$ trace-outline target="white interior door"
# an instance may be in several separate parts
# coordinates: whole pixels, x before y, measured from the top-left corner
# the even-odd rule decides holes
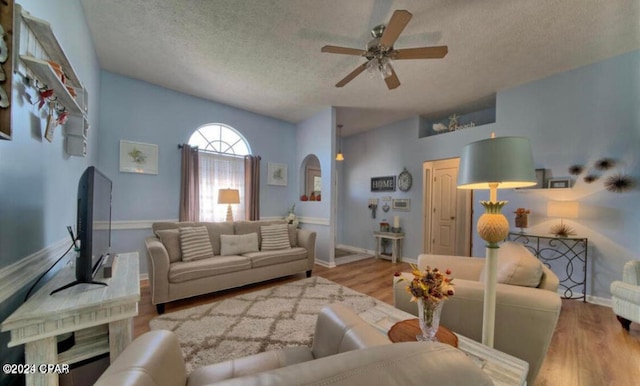
[[[425,204],[425,252],[433,254],[470,256],[471,248],[471,196],[470,191],[457,189],[457,179],[459,159],[456,158],[425,163],[425,190],[424,194]]]

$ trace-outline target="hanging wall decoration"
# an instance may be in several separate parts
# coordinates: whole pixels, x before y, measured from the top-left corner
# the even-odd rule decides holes
[[[570,166],[568,170],[571,175],[578,175],[582,173],[583,169],[584,169],[582,165],[576,165],[578,164]]]
[[[599,170],[607,170],[611,168],[615,165],[616,162],[612,159],[608,158],[603,158],[595,162],[595,168]]]
[[[592,183],[598,179],[599,179],[599,176],[594,174],[587,174],[583,179],[584,182],[588,184]]]
[[[624,175],[620,174],[616,174],[609,177],[605,180],[604,185],[607,190],[611,192],[617,193],[621,193],[629,191],[634,187],[635,183],[631,177]]]

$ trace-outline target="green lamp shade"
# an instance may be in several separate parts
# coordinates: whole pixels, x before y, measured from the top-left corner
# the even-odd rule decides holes
[[[478,141],[467,144],[463,149],[461,154],[458,175],[458,188],[467,189],[489,189],[489,183],[498,183],[500,188],[512,188],[532,186],[536,185],[536,178],[531,145],[529,139],[522,137],[498,137]]]

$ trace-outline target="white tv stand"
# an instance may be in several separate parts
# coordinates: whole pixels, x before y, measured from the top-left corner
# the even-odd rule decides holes
[[[25,364],[71,364],[106,353],[110,353],[110,361],[114,360],[132,340],[133,330],[133,317],[138,314],[138,303],[140,299],[138,252],[116,255],[113,276],[107,279],[101,279],[98,273],[95,280],[107,282],[108,286],[97,286],[89,284],[80,284],[51,295],[51,291],[75,279],[75,270],[70,267],[63,267],[52,279],[30,298],[1,324],[1,331],[10,331],[11,337],[8,347],[25,344]],[[43,374],[26,374],[26,385],[58,385],[58,373]],[[58,354],[56,336],[70,332],[75,332],[75,345],[67,351]]]

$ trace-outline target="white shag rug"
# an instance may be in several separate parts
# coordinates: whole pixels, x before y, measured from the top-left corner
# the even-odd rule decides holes
[[[342,302],[354,309],[357,313],[361,313],[378,304],[378,300],[323,278],[314,276],[309,278],[258,291],[240,295],[217,302],[159,316],[150,321],[150,328],[171,330],[177,334],[187,365],[188,372],[205,365],[289,346],[311,346],[317,316],[322,307],[330,303]]]

